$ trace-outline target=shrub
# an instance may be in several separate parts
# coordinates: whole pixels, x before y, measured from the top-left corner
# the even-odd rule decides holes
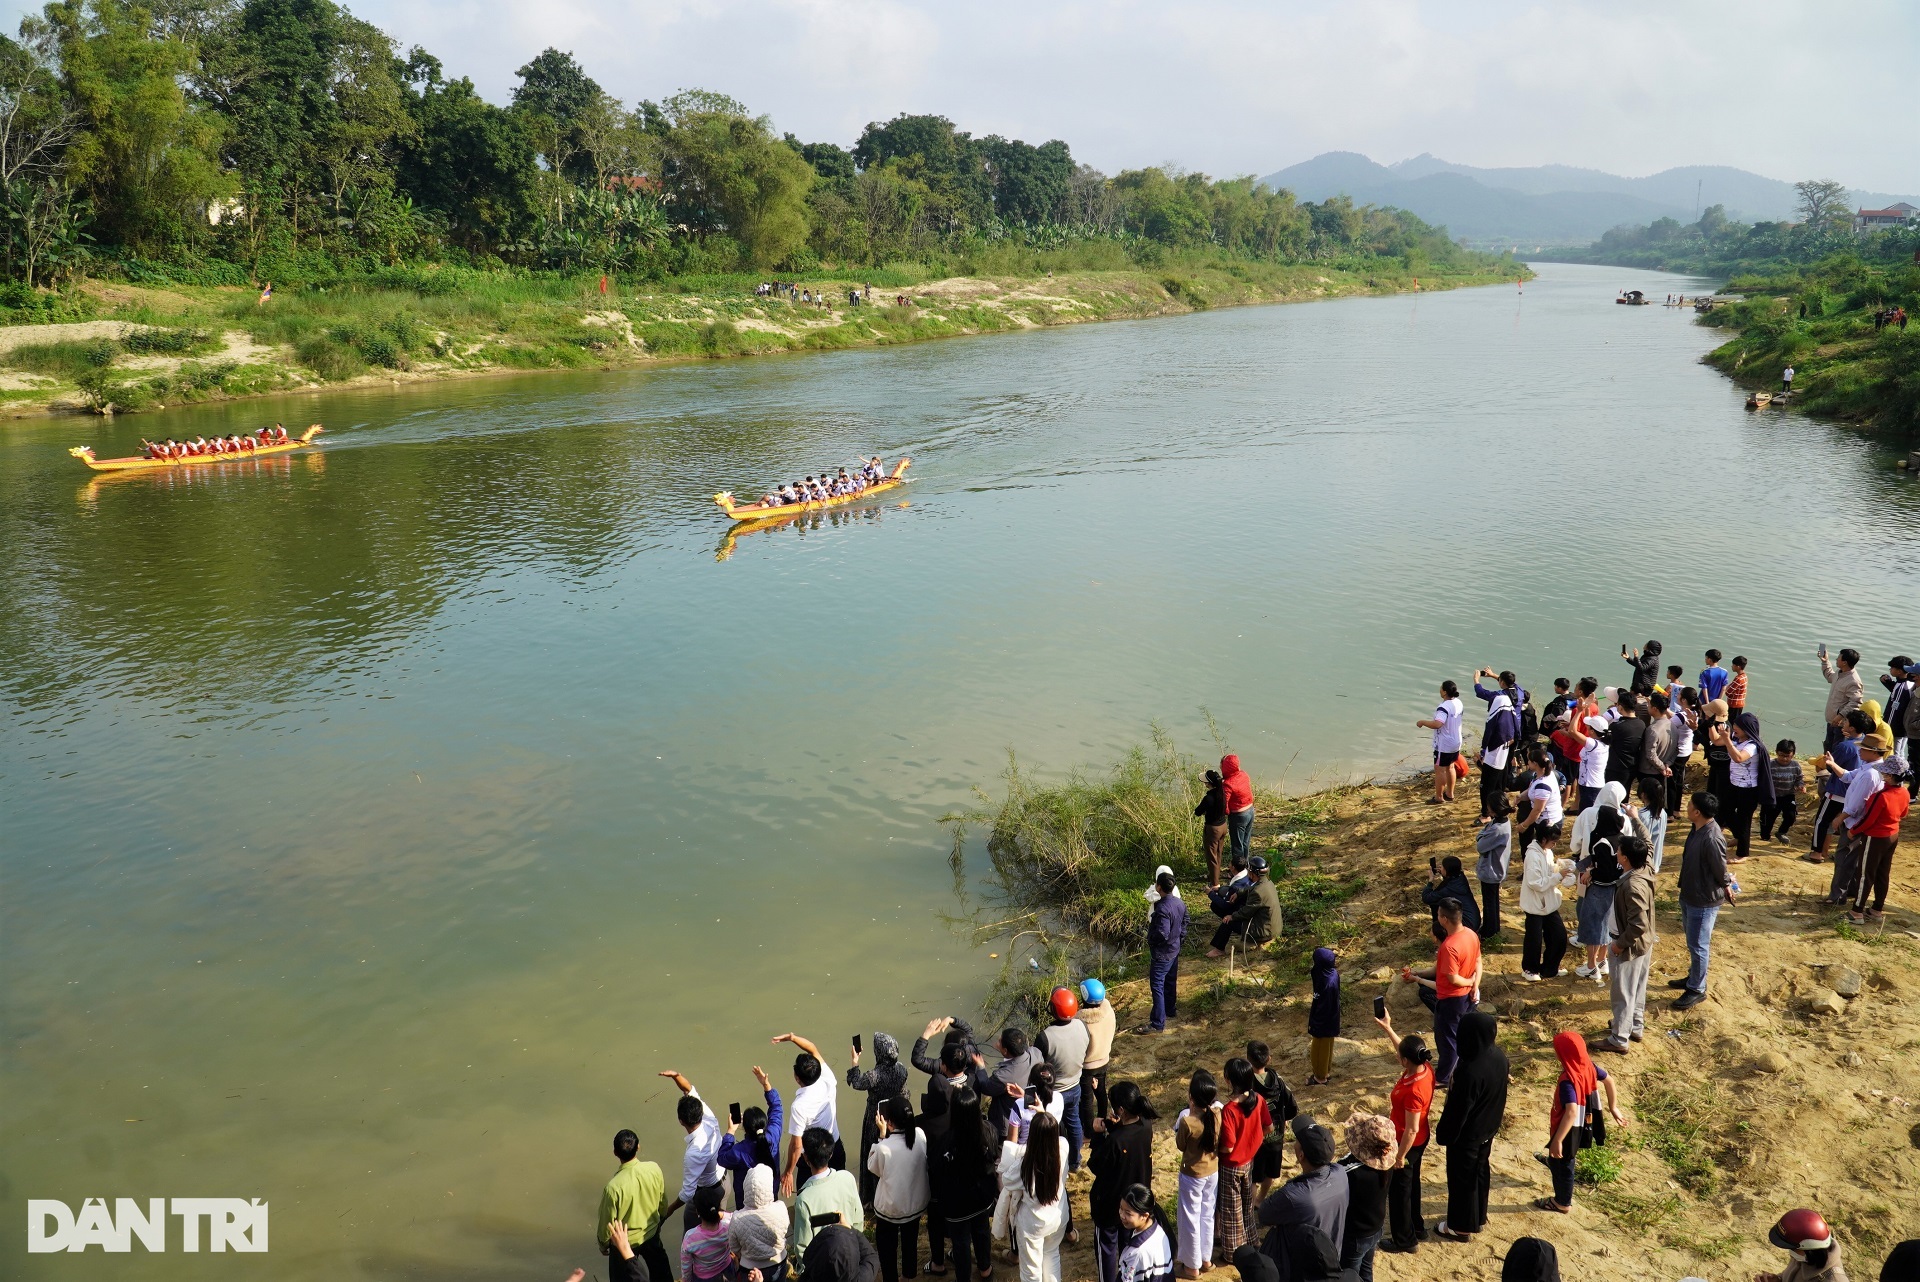
[[[206,331],[195,329],[175,329],[147,328],[130,331],[122,341],[129,352],[164,354],[182,354],[190,351],[210,341]]]
[[[1575,1163],[1575,1175],[1577,1180],[1588,1185],[1601,1186],[1613,1183],[1623,1174],[1623,1162],[1617,1150],[1606,1147],[1586,1147],[1577,1152]]]
[[[102,338],[88,343],[82,350],[82,357],[88,365],[102,369],[110,366],[120,351],[120,346],[111,338]]]
[[[336,381],[352,378],[367,371],[367,365],[355,348],[330,334],[309,335],[296,344],[296,355],[303,365],[325,380]]]

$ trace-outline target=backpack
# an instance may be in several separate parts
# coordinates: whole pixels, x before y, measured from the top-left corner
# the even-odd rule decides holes
[[[1538,737],[1540,730],[1539,717],[1529,695],[1524,695],[1519,715],[1520,719],[1520,739],[1523,744],[1530,744]]]

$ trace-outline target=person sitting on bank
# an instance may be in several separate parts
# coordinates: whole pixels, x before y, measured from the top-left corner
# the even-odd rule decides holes
[[[1247,867],[1251,878],[1244,900],[1222,923],[1213,936],[1207,956],[1215,959],[1225,956],[1224,949],[1234,935],[1242,936],[1248,947],[1262,947],[1270,942],[1281,916],[1277,893],[1268,875],[1268,865],[1264,856],[1254,855],[1249,858]]]
[[[1752,1282],[1847,1282],[1847,1276],[1842,1266],[1840,1245],[1823,1217],[1811,1209],[1799,1208],[1788,1212],[1769,1230],[1768,1239],[1771,1244],[1790,1253],[1790,1262],[1779,1273],[1755,1273]]]

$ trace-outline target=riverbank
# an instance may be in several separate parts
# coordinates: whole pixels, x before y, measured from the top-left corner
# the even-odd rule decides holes
[[[1627,1057],[1604,1057],[1629,1120],[1587,1169],[1605,1182],[1580,1185],[1571,1216],[1531,1209],[1549,1183],[1533,1154],[1544,1145],[1549,1095],[1559,1073],[1550,1040],[1561,1029],[1602,1032],[1609,1012],[1606,988],[1574,979],[1521,984],[1516,881],[1507,883],[1505,934],[1488,944],[1485,996],[1514,1069],[1506,1121],[1495,1150],[1491,1224],[1470,1246],[1431,1242],[1413,1256],[1379,1256],[1375,1275],[1387,1282],[1494,1277],[1512,1240],[1531,1234],[1556,1243],[1566,1275],[1620,1282],[1691,1276],[1731,1282],[1780,1267],[1780,1253],[1765,1244],[1766,1227],[1789,1205],[1815,1205],[1838,1229],[1856,1275],[1873,1276],[1891,1244],[1920,1234],[1920,1211],[1896,1192],[1920,1184],[1920,1077],[1907,1054],[1920,1038],[1920,889],[1912,863],[1896,864],[1885,929],[1857,930],[1817,903],[1830,871],[1796,859],[1801,846],[1764,845],[1737,871],[1745,892],[1714,935],[1710,1000],[1681,1016],[1671,1012],[1665,982],[1687,969],[1675,893],[1681,832],[1666,847],[1646,1040]],[[1120,1036],[1111,1078],[1139,1081],[1158,1110],[1155,1186],[1171,1207],[1177,1164],[1168,1130],[1195,1067],[1215,1072],[1251,1038],[1266,1040],[1305,1112],[1337,1124],[1356,1111],[1383,1112],[1397,1071],[1388,1041],[1371,1021],[1371,998],[1385,991],[1398,1031],[1430,1035],[1431,1019],[1396,975],[1401,964],[1431,963],[1426,910],[1419,897],[1429,859],[1455,855],[1472,869],[1476,804],[1469,785],[1453,807],[1426,806],[1427,788],[1417,783],[1350,787],[1323,794],[1324,813],[1304,844],[1292,820],[1258,828],[1254,847],[1284,856],[1291,875],[1359,889],[1308,923],[1290,924],[1273,957],[1227,970],[1203,957],[1212,920],[1190,865],[1183,881],[1194,915],[1180,981],[1182,1014],[1162,1037]],[[1321,943],[1340,951],[1344,1012],[1331,1085],[1305,1089],[1306,958]],[[1146,986],[1137,978],[1111,983],[1122,1029],[1145,1020]],[[1444,1154],[1435,1148],[1426,1162],[1425,1207],[1430,1224],[1444,1211]],[[1069,1277],[1094,1274],[1085,1240],[1068,1267]],[[1084,1215],[1088,1176],[1076,1177],[1076,1217]]]
[[[13,417],[80,412],[134,412],[290,391],[469,377],[505,371],[617,369],[671,361],[880,346],[1087,322],[1182,314],[1217,308],[1483,285],[1530,275],[1521,265],[1452,274],[1410,271],[1397,259],[1358,268],[1197,260],[1156,269],[1059,272],[1040,277],[912,279],[893,268],[868,280],[827,278],[793,280],[791,293],[761,297],[747,278],[706,280],[697,288],[609,283],[603,295],[599,279],[483,277],[470,272],[444,290],[348,286],[283,293],[261,303],[253,290],[180,286],[161,289],[100,281],[79,286],[76,304],[89,318],[68,323],[0,328],[0,411]]]

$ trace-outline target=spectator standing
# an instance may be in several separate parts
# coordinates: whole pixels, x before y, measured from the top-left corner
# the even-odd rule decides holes
[[[1123,1244],[1122,1199],[1134,1185],[1150,1189],[1152,1172],[1152,1123],[1158,1116],[1134,1082],[1124,1081],[1114,1084],[1109,1094],[1110,1117],[1095,1120],[1089,1165],[1094,1177],[1089,1196],[1089,1213],[1095,1228],[1097,1265],[1101,1282],[1118,1282]],[[966,1274],[956,1269],[954,1282],[965,1282]],[[1167,1270],[1171,1274],[1171,1246],[1169,1242]]]
[[[1251,778],[1241,766],[1239,757],[1234,753],[1222,756],[1220,764],[1223,790],[1225,794],[1231,848],[1236,859],[1251,859],[1250,843],[1254,821],[1254,791]]]
[[[930,1196],[940,1204],[955,1282],[971,1282],[975,1265],[991,1270],[989,1231],[998,1196],[997,1141],[984,1114],[981,1099],[971,1086],[964,1086],[949,1095],[947,1132],[930,1147],[928,1169]]]
[[[984,1089],[986,1098],[990,1101],[989,1120],[1001,1134],[1008,1133],[1019,1096],[1031,1083],[1033,1071],[1044,1064],[1044,1059],[1038,1050],[1032,1047],[1024,1031],[1014,1025],[1002,1029],[996,1046],[1001,1057]]]
[[[1254,1241],[1254,1162],[1274,1126],[1265,1099],[1257,1089],[1253,1066],[1246,1058],[1234,1057],[1226,1061],[1224,1070],[1232,1095],[1221,1110],[1220,1170],[1217,1201],[1215,1256],[1228,1259],[1238,1247]]]
[[[719,1167],[733,1172],[735,1207],[746,1207],[746,1177],[755,1165],[765,1165],[771,1173],[778,1170],[785,1119],[781,1098],[760,1066],[754,1065],[752,1071],[763,1093],[766,1107],[751,1106],[742,1113],[738,1138],[733,1133],[733,1126],[722,1135],[716,1160]]]
[[[1848,919],[1856,925],[1882,921],[1892,861],[1900,839],[1900,829],[1911,804],[1911,797],[1897,782],[1903,765],[1886,752],[1877,759],[1874,754],[1889,745],[1884,736],[1876,734],[1862,738],[1862,770],[1876,770],[1886,781],[1875,791],[1863,809],[1860,821],[1848,831],[1850,838],[1860,846],[1860,870],[1857,893]]]
[[[717,1159],[721,1144],[721,1132],[716,1118],[687,1078],[671,1069],[657,1075],[672,1080],[681,1093],[676,1109],[677,1119],[685,1132],[682,1184],[679,1193],[666,1210],[667,1216],[685,1207],[683,1230],[690,1233],[700,1221],[697,1203],[701,1192],[712,1186],[720,1196],[715,1199],[715,1206],[724,1200]]]
[[[1719,808],[1718,799],[1708,792],[1698,792],[1691,799],[1689,817],[1692,827],[1684,848],[1679,883],[1682,921],[1692,965],[1686,978],[1669,981],[1669,986],[1684,990],[1674,1005],[1675,1010],[1687,1010],[1705,1000],[1711,937],[1720,909],[1737,903],[1732,878],[1727,869],[1725,838],[1715,819]]]
[[[1156,879],[1156,886],[1159,896],[1152,905],[1148,928],[1149,972],[1151,1011],[1149,1024],[1136,1032],[1156,1034],[1164,1032],[1167,1019],[1177,1014],[1178,962],[1187,927],[1187,910],[1171,870],[1163,866]]]
[[[1643,776],[1639,782],[1640,792],[1640,805],[1633,810],[1633,816],[1645,830],[1652,871],[1657,874],[1660,870],[1668,823],[1666,804],[1667,791],[1664,782]]]
[[[1496,1044],[1497,1025],[1493,1016],[1477,1012],[1466,1017],[1460,1027],[1460,1064],[1434,1136],[1447,1151],[1448,1212],[1434,1231],[1440,1238],[1459,1242],[1467,1241],[1486,1224],[1491,1179],[1490,1150],[1504,1118],[1510,1073],[1506,1055]]]
[[[639,1138],[633,1131],[624,1129],[615,1135],[612,1148],[619,1167],[603,1188],[597,1220],[601,1253],[621,1259],[614,1243],[613,1225],[617,1223],[623,1230],[623,1238],[640,1242],[637,1248],[630,1248],[645,1266],[650,1276],[663,1279],[672,1277],[671,1263],[658,1237],[666,1206],[664,1174],[657,1163],[638,1159]]]
[[[1845,733],[1846,714],[1859,708],[1864,697],[1864,684],[1856,671],[1860,656],[1857,650],[1850,648],[1841,649],[1831,662],[1823,643],[1818,652],[1822,676],[1829,685],[1829,692],[1824,711],[1826,727],[1824,747],[1830,751]]]
[[[763,1282],[782,1282],[787,1272],[786,1242],[791,1223],[789,1211],[785,1203],[774,1197],[774,1174],[771,1165],[756,1165],[745,1172],[744,1194],[728,1225],[728,1245],[743,1274],[757,1269],[761,1274]]]
[[[1429,858],[1430,876],[1427,886],[1421,892],[1422,900],[1437,918],[1438,903],[1450,898],[1461,905],[1463,923],[1478,934],[1482,933],[1482,914],[1461,860],[1455,856],[1449,855],[1441,859]]]
[[[809,1245],[801,1262],[804,1276],[814,1282],[873,1282],[877,1269],[877,1256],[874,1247],[859,1231],[838,1223],[831,1223],[818,1230]]]
[[[1735,719],[1744,711],[1749,698],[1748,659],[1742,655],[1737,655],[1730,661],[1732,673],[1723,696],[1727,704],[1730,718]]]
[[[1220,1113],[1216,1080],[1205,1070],[1197,1070],[1189,1080],[1188,1107],[1177,1116],[1173,1130],[1175,1146],[1180,1158],[1178,1178],[1176,1276],[1192,1280],[1210,1266],[1214,1248],[1219,1179]]]
[[[1695,749],[1695,734],[1703,706],[1696,690],[1676,685],[1672,690],[1670,715],[1675,739],[1674,762],[1671,774],[1666,777],[1666,797],[1665,812],[1669,815],[1679,812],[1685,792],[1685,773]],[[1655,851],[1656,867],[1662,852]]]
[[[1324,1085],[1330,1081],[1334,1047],[1341,1025],[1341,999],[1337,955],[1332,948],[1321,946],[1313,952],[1311,967],[1312,998],[1307,1021],[1307,1030],[1310,1040],[1310,1067],[1307,1086]]]
[[[1616,887],[1620,871],[1617,853],[1622,838],[1625,817],[1619,809],[1597,810],[1599,817],[1586,852],[1577,864],[1577,879],[1582,891],[1576,905],[1576,942],[1586,949],[1585,961],[1574,969],[1576,977],[1593,979],[1603,986],[1607,983],[1608,967],[1607,960],[1613,922]]]
[[[917,1128],[908,1099],[894,1095],[881,1103],[878,1116],[879,1137],[866,1156],[865,1168],[874,1178],[873,1204],[875,1239],[883,1282],[916,1277],[920,1226],[930,1200],[928,1161],[931,1145],[929,1137]]]
[[[1578,758],[1578,813],[1594,804],[1607,780],[1609,749],[1605,736],[1610,726],[1604,716],[1596,714],[1572,719],[1567,728]]]
[[[908,1076],[906,1066],[899,1061],[899,1044],[891,1035],[877,1030],[873,1035],[875,1066],[872,1070],[863,1070],[860,1065],[861,1053],[857,1047],[853,1049],[851,1063],[847,1071],[846,1082],[851,1089],[865,1093],[867,1098],[863,1115],[859,1164],[862,1203],[872,1205],[877,1179],[868,1166],[868,1156],[880,1137],[879,1108],[889,1099],[906,1096]]]
[[[1545,824],[1560,825],[1564,819],[1563,782],[1556,774],[1552,750],[1543,745],[1535,744],[1530,751],[1529,762],[1531,773],[1522,790],[1524,806],[1515,836],[1522,849],[1536,839],[1538,827]]]
[[[1782,739],[1775,745],[1775,756],[1767,764],[1773,787],[1773,801],[1760,804],[1760,839],[1787,843],[1789,831],[1798,814],[1798,797],[1805,787],[1805,772],[1797,757],[1797,745],[1792,739]],[[1775,832],[1776,819],[1779,827]]]
[[[1080,1107],[1082,1134],[1091,1134],[1093,1118],[1106,1115],[1108,1071],[1117,1024],[1116,1012],[1101,979],[1090,977],[1081,982],[1079,1019],[1088,1028],[1089,1042],[1082,1069]]]
[[[1751,713],[1742,712],[1733,716],[1725,734],[1728,754],[1728,794],[1731,799],[1730,831],[1735,843],[1735,853],[1730,862],[1739,863],[1748,858],[1753,817],[1757,808],[1774,802],[1773,780],[1758,719]]]
[[[1625,1123],[1617,1103],[1614,1083],[1605,1070],[1592,1064],[1585,1041],[1577,1032],[1561,1031],[1552,1042],[1563,1071],[1553,1093],[1546,1163],[1552,1178],[1552,1195],[1534,1203],[1536,1209],[1564,1214],[1571,1211],[1574,1195],[1575,1159],[1587,1132],[1589,1108],[1597,1105],[1596,1093],[1604,1087],[1608,1112],[1617,1123]]]
[[[1639,780],[1652,779],[1664,789],[1666,780],[1680,763],[1669,695],[1656,691],[1648,695],[1649,718],[1639,758],[1637,774]]]
[[[1460,758],[1463,706],[1455,681],[1447,680],[1440,684],[1441,699],[1431,718],[1416,720],[1416,727],[1431,729],[1432,735],[1434,794],[1428,804],[1437,805],[1454,801],[1457,776],[1454,765]]]
[[[804,1131],[801,1137],[801,1159],[808,1176],[793,1200],[790,1257],[797,1262],[803,1260],[812,1237],[830,1220],[822,1217],[837,1215],[841,1224],[858,1232],[865,1227],[858,1182],[853,1173],[830,1166],[838,1145],[831,1133],[823,1127],[814,1126]]]
[[[1373,1261],[1386,1223],[1388,1190],[1395,1149],[1395,1131],[1389,1118],[1359,1111],[1350,1116],[1345,1127],[1349,1154],[1338,1163],[1347,1176],[1349,1200],[1341,1253],[1341,1268],[1354,1270],[1362,1282],[1373,1282]]]
[[[828,1166],[838,1170],[845,1170],[845,1156],[837,1120],[837,1083],[831,1075],[824,1073],[818,1046],[790,1031],[772,1038],[773,1044],[791,1043],[800,1049],[793,1070],[796,1089],[788,1119],[788,1152],[783,1175],[782,1196],[793,1196],[801,1172],[802,1138],[807,1130],[816,1127],[827,1131],[831,1138]],[[804,1248],[803,1244],[795,1250],[795,1257]]]
[[[1335,1146],[1331,1133],[1311,1116],[1303,1114],[1290,1123],[1302,1171],[1260,1203],[1257,1220],[1261,1226],[1279,1229],[1305,1225],[1320,1230],[1337,1249],[1344,1240],[1350,1195],[1346,1171],[1335,1162]]]
[[[1247,1041],[1245,1056],[1253,1072],[1253,1087],[1266,1103],[1271,1128],[1254,1156],[1251,1179],[1256,1188],[1256,1200],[1263,1200],[1285,1168],[1284,1135],[1279,1129],[1298,1115],[1299,1110],[1295,1098],[1288,1085],[1270,1065],[1271,1053],[1267,1043],[1256,1039]]]
[[[1205,794],[1192,813],[1203,820],[1203,839],[1208,868],[1208,887],[1210,891],[1219,888],[1223,854],[1228,842],[1228,816],[1226,792],[1223,777],[1218,771],[1209,769],[1205,773]]]
[[[1091,1045],[1091,1036],[1087,1025],[1078,1019],[1078,999],[1073,989],[1057,986],[1049,997],[1053,1022],[1035,1038],[1034,1045],[1054,1074],[1054,1089],[1062,1096],[1065,1111],[1062,1119],[1068,1144],[1069,1171],[1077,1170],[1080,1164],[1082,1079],[1085,1057]]]
[[[1164,1221],[1164,1213],[1147,1184],[1133,1184],[1124,1191],[1117,1208],[1117,1216],[1120,1222],[1119,1254],[1115,1266],[1113,1282],[1170,1282],[1174,1275],[1173,1249]]]
[[[1910,752],[1908,721],[1912,720],[1915,709],[1916,677],[1920,677],[1920,669],[1909,656],[1902,654],[1889,659],[1888,672],[1879,679],[1888,692],[1883,716],[1894,737],[1893,757],[1904,764],[1914,764]]]
[[[1480,787],[1481,823],[1491,815],[1491,798],[1505,794],[1511,787],[1511,770],[1513,751],[1520,737],[1521,717],[1519,710],[1507,688],[1514,680],[1512,672],[1499,674],[1500,686],[1490,689],[1481,685],[1478,678],[1493,675],[1490,670],[1482,669],[1475,674],[1474,693],[1489,705],[1483,726],[1480,753],[1481,782]]]
[[[1021,1282],[1061,1282],[1060,1249],[1067,1227],[1065,1144],[1054,1117],[1044,1113],[1035,1116],[1025,1143],[1008,1142],[1001,1150],[999,1172],[1002,1194],[994,1218],[997,1234],[1013,1244]]]
[[[1421,1204],[1421,1168],[1430,1136],[1430,1116],[1435,1086],[1431,1052],[1418,1036],[1399,1037],[1388,1016],[1375,1018],[1394,1045],[1401,1073],[1390,1094],[1389,1120],[1395,1135],[1395,1150],[1388,1191],[1390,1237],[1380,1248],[1391,1253],[1414,1253],[1428,1235]]]
[[[1477,865],[1475,874],[1481,889],[1481,927],[1479,933],[1483,940],[1495,938],[1501,931],[1500,904],[1501,887],[1508,876],[1513,839],[1512,802],[1504,793],[1492,799],[1489,818],[1476,836]]]
[[[1501,1282],[1561,1282],[1556,1249],[1551,1243],[1537,1237],[1523,1237],[1516,1240],[1509,1249],[1502,1263]]]
[[[731,1278],[734,1263],[729,1242],[728,1216],[723,1209],[725,1189],[721,1183],[701,1187],[687,1209],[695,1216],[695,1225],[684,1232],[680,1250],[681,1282],[719,1282]]]
[[[1403,968],[1403,978],[1418,985],[1420,1000],[1434,1012],[1434,1033],[1438,1054],[1437,1082],[1442,1087],[1449,1085],[1458,1057],[1458,1031],[1464,1018],[1477,1004],[1483,969],[1479,937],[1464,926],[1459,903],[1448,901],[1441,904],[1434,928],[1438,943],[1434,968],[1430,971]]]
[[[1527,847],[1524,858],[1520,904],[1526,923],[1523,947],[1521,979],[1530,983],[1558,977],[1568,943],[1564,921],[1559,913],[1564,889],[1573,885],[1572,862],[1558,858],[1553,849],[1561,834],[1559,825],[1547,825],[1538,830],[1537,839]],[[1442,1085],[1449,1067],[1447,1049],[1442,1045]]]
[[[1614,894],[1609,976],[1611,1023],[1608,1035],[1590,1044],[1590,1050],[1626,1054],[1630,1043],[1643,1040],[1644,1018],[1651,959],[1651,947],[1657,936],[1655,926],[1656,885],[1646,843],[1636,836],[1621,840],[1616,858],[1623,870]]]
[[[1720,665],[1722,654],[1718,649],[1710,649],[1705,652],[1706,665],[1699,675],[1696,685],[1703,701],[1720,700],[1732,675]]]
[[[1634,675],[1630,682],[1630,688],[1641,694],[1651,692],[1655,687],[1660,665],[1659,661],[1663,651],[1662,642],[1650,639],[1641,650],[1623,650],[1623,658],[1634,671]]]
[[[1844,717],[1846,724],[1841,737],[1813,761],[1819,785],[1819,801],[1812,823],[1813,832],[1807,861],[1816,863],[1825,862],[1827,837],[1833,826],[1840,820],[1845,803],[1846,786],[1843,775],[1859,764],[1859,739],[1871,730],[1870,719],[1857,709]],[[1836,866],[1836,881],[1829,894],[1829,901],[1838,900],[1839,870]],[[1845,838],[1842,826],[1841,848],[1835,855],[1844,854]]]

